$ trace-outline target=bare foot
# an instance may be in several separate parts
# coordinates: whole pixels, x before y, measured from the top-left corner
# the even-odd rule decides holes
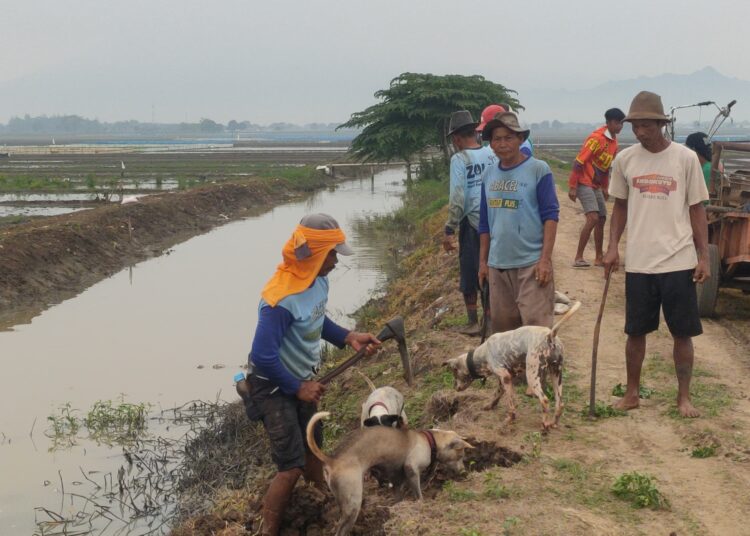
[[[689,418],[695,418],[700,416],[700,412],[693,406],[689,399],[687,399],[680,401],[679,399],[677,402],[677,406],[680,413],[682,417]]]
[[[626,411],[631,409],[635,409],[639,407],[639,398],[636,394],[635,398],[627,395],[622,398],[611,406],[617,410]]]

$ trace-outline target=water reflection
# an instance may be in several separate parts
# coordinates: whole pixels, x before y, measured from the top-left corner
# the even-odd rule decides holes
[[[281,259],[281,248],[302,215],[311,212],[328,212],[338,219],[356,253],[331,273],[330,311],[343,325],[354,325],[348,315],[367,300],[384,279],[382,254],[389,246],[357,231],[356,222],[367,216],[391,211],[401,204],[403,172],[390,169],[371,178],[344,183],[334,191],[319,192],[304,201],[279,207],[257,217],[233,223],[174,247],[173,252],[129,268],[34,318],[30,324],[16,326],[13,331],[0,332],[0,356],[4,368],[0,380],[0,439],[0,489],[0,524],[2,535],[27,535],[33,532],[33,507],[43,505],[59,507],[59,485],[43,486],[44,481],[59,482],[58,470],[66,483],[81,479],[81,468],[108,473],[122,464],[119,453],[83,440],[70,450],[48,453],[49,441],[42,433],[48,418],[64,404],[85,412],[98,400],[113,400],[123,394],[130,403],[147,402],[166,409],[193,399],[233,398],[232,374],[245,363],[252,337],[260,291]]]

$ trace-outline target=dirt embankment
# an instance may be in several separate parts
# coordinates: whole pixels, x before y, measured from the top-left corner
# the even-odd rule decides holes
[[[0,228],[0,326],[27,321],[49,305],[71,297],[91,285],[130,265],[162,253],[176,244],[233,219],[247,216],[273,206],[307,194],[311,188],[325,186],[331,179],[321,178],[317,184],[305,182],[304,188],[283,180],[255,180],[211,185],[190,190],[149,196],[131,204],[106,206],[87,211],[36,220],[25,224]]]

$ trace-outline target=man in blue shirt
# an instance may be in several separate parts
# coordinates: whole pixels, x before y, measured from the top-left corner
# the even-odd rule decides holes
[[[559,208],[553,176],[549,167],[546,163],[522,152],[521,147],[528,137],[530,131],[520,127],[517,116],[511,112],[503,112],[487,123],[483,131],[483,139],[487,140],[500,161],[485,177],[480,203],[480,258],[479,281],[489,280],[493,332],[507,331],[525,325],[553,326],[554,292],[552,254],[559,216]]]
[[[245,403],[248,417],[252,420],[261,420],[269,436],[272,458],[278,470],[270,484],[263,501],[261,535],[277,535],[284,512],[298,478],[304,474],[307,480],[324,486],[321,463],[310,453],[305,440],[305,429],[326,389],[324,385],[312,379],[320,367],[320,344],[321,338],[341,348],[348,344],[356,351],[366,346],[369,355],[381,344],[373,334],[345,330],[327,317],[328,275],[338,262],[337,254],[350,255],[354,253],[345,241],[345,235],[334,218],[325,214],[313,214],[304,217],[283,249],[283,261],[262,291],[255,334],[249,359],[249,376],[250,394]],[[317,443],[322,442],[322,429],[318,427],[315,432]]]
[[[477,275],[479,268],[479,236],[477,231],[479,223],[479,207],[483,177],[487,170],[495,165],[497,160],[492,150],[481,146],[476,139],[475,130],[476,124],[468,111],[453,112],[451,117],[448,136],[457,152],[451,158],[450,167],[449,217],[444,230],[443,246],[446,252],[454,251],[456,247],[454,241],[457,228],[458,230],[460,280],[459,288],[463,295],[467,313],[468,322],[462,333],[469,335],[479,335],[480,329],[478,321],[477,298],[479,287]],[[484,310],[484,316],[488,315],[490,311]]]

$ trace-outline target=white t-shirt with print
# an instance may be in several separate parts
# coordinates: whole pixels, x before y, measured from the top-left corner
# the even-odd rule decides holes
[[[678,143],[670,143],[669,147],[658,153],[649,152],[639,143],[620,152],[614,162],[609,189],[610,196],[628,200],[627,221],[626,271],[640,273],[661,273],[691,269],[697,265],[697,259],[689,213],[689,207],[707,200],[708,196],[699,160],[693,151]]]

